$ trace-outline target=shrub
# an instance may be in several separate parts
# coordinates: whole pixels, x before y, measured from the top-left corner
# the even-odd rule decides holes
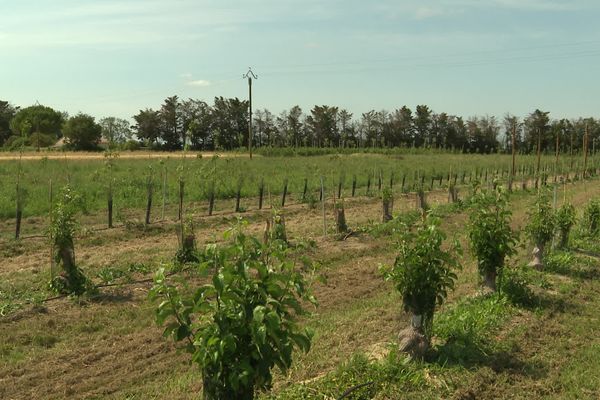
[[[505,257],[514,254],[517,237],[510,225],[512,213],[508,207],[508,199],[506,194],[500,186],[496,191],[492,192],[483,191],[475,194],[472,200],[472,210],[469,216],[470,221],[469,230],[469,235],[471,252],[477,260],[478,270],[484,280],[485,286],[493,291],[496,291],[496,279],[504,266]]]
[[[542,258],[546,244],[553,238],[555,225],[555,214],[550,203],[549,195],[547,191],[542,191],[536,198],[532,208],[528,213],[528,221],[525,230],[527,235],[531,240],[535,246],[534,251],[534,259],[529,265],[540,269],[543,265]]]
[[[588,203],[584,211],[583,222],[584,228],[586,232],[591,236],[596,236],[600,231],[600,201],[596,199],[591,199]]]
[[[53,277],[49,285],[52,290],[61,294],[69,294],[80,295],[93,290],[93,286],[80,268],[75,264],[74,240],[73,240],[75,233],[79,226],[76,217],[77,213],[82,209],[82,198],[73,190],[68,185],[63,188],[58,200],[52,212],[52,221],[49,229],[49,233],[52,241],[54,261],[61,271],[58,275]]]
[[[204,399],[252,399],[255,389],[265,389],[270,387],[272,379],[272,370],[275,365],[284,373],[292,365],[292,352],[295,347],[309,351],[312,334],[296,325],[296,317],[306,313],[300,301],[314,302],[314,298],[310,295],[307,281],[291,262],[287,261],[285,251],[262,244],[255,238],[248,236],[237,226],[227,232],[226,237],[232,239],[230,244],[208,246],[202,257],[206,261],[199,264],[200,272],[213,271],[210,283],[198,287],[192,295],[186,295],[166,280],[163,268],[156,273],[154,286],[151,291],[151,297],[162,300],[156,311],[157,322],[161,325],[168,322],[163,333],[177,341],[186,341],[186,348],[192,355],[192,361],[198,364],[202,371]]]
[[[569,236],[572,226],[576,223],[575,207],[570,203],[565,203],[556,211],[556,225],[558,229],[560,234],[560,238],[559,247],[564,248],[568,246]]]
[[[24,147],[29,145],[29,142],[27,138],[20,136],[12,135],[14,136],[11,136],[6,140],[3,147],[9,151],[18,151],[22,149]]]
[[[141,146],[139,141],[131,139],[130,139],[125,142],[119,146],[121,150],[130,151],[135,151],[139,150]]]
[[[384,188],[381,193],[382,201],[382,219],[384,223],[392,220],[393,218],[392,214],[393,204],[393,191],[389,188]]]
[[[175,262],[180,265],[190,263],[198,262],[199,260],[196,248],[196,241],[193,220],[191,217],[186,219],[186,221],[178,226],[177,231],[179,246],[175,256]]]
[[[417,228],[414,232],[405,232],[399,244],[399,253],[392,267],[384,268],[383,272],[386,279],[392,281],[402,296],[404,310],[412,314],[412,322],[411,327],[401,333],[401,346],[405,350],[414,355],[419,355],[429,347],[431,332],[431,326],[435,308],[443,303],[448,293],[453,287],[457,277],[453,270],[460,266],[454,254],[461,251],[457,242],[447,251],[442,249],[442,243],[446,237],[439,227],[440,223],[439,219],[429,215]],[[414,348],[407,348],[402,342],[407,336],[415,344]],[[414,337],[420,338],[415,342]]]

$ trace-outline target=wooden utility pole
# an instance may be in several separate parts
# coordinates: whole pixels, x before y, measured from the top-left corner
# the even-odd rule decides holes
[[[249,132],[248,142],[249,156],[252,160],[252,135],[253,137],[252,128],[252,79],[259,79],[252,71],[250,67],[247,73],[243,75],[243,78],[247,78],[248,82],[249,94],[249,122],[248,126]]]

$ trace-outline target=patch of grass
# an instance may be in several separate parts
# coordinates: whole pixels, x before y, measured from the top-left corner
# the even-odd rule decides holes
[[[499,294],[477,297],[461,301],[450,309],[438,314],[434,320],[433,330],[435,335],[443,343],[434,347],[434,359],[441,364],[460,364],[464,366],[486,363],[494,346],[491,334],[507,320],[510,316],[514,314],[514,310],[506,297]]]
[[[354,400],[380,398],[395,398],[407,388],[414,389],[426,384],[423,370],[403,356],[393,351],[380,362],[370,360],[363,354],[356,354],[334,371],[321,378],[315,380],[297,384],[283,390],[277,394],[268,394],[258,397],[264,399],[292,400],[317,399],[327,400],[333,398],[337,399],[341,398]]]

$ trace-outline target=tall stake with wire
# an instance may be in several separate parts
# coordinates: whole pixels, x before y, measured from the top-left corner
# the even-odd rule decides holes
[[[248,82],[249,94],[249,117],[248,132],[249,130],[248,142],[249,156],[252,160],[252,79],[258,79],[257,75],[253,73],[250,67],[247,73],[243,75],[243,78],[247,78]]]

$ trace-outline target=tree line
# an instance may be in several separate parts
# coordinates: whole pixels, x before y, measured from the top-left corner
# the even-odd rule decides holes
[[[523,118],[508,114],[500,118],[493,116],[474,116],[465,118],[443,112],[437,113],[426,105],[417,105],[414,111],[406,105],[391,112],[372,110],[357,116],[345,109],[327,105],[316,105],[307,112],[297,105],[276,114],[264,108],[253,111],[253,146],[258,147],[325,147],[356,148],[373,147],[390,148],[394,147],[441,148],[470,153],[512,152],[513,142],[518,152],[529,153],[536,150],[538,141],[543,152],[579,152],[583,147],[583,139],[587,130],[589,147],[595,149],[595,142],[600,136],[600,120],[592,118],[562,119],[551,119],[549,112],[537,109]],[[196,99],[181,100],[178,96],[171,96],[157,109],[145,108],[132,117],[134,124],[124,119],[106,116],[98,121],[90,115],[82,113],[73,116],[39,104],[20,108],[0,99],[0,146],[14,150],[25,146],[37,148],[52,146],[63,137],[66,146],[76,150],[94,150],[101,141],[108,146],[133,150],[142,146],[154,149],[169,150],[191,149],[196,150],[228,150],[247,147],[249,143],[249,101],[233,98],[215,97],[212,104]]]

